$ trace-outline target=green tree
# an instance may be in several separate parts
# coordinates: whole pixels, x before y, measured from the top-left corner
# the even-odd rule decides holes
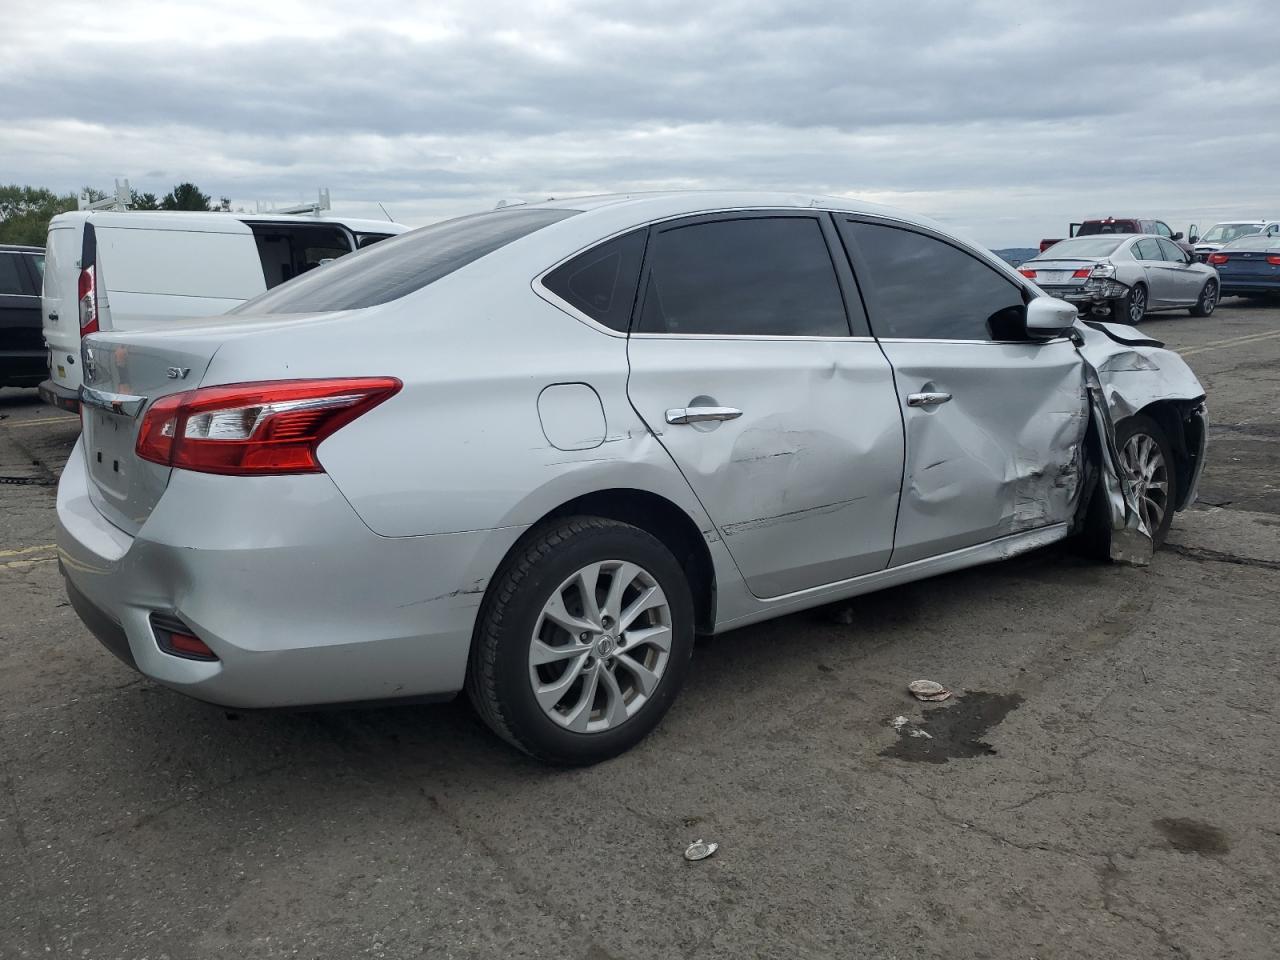
[[[161,209],[160,201],[154,193],[146,192],[140,192],[135,189],[131,191],[130,208],[136,210],[156,210]]]
[[[59,195],[46,188],[11,184],[0,186],[0,242],[44,246],[50,219],[54,216],[77,208],[76,194]]]
[[[212,203],[210,195],[203,193],[194,183],[184,182],[176,185],[160,202],[160,207],[165,210],[200,211],[207,211],[217,209]]]

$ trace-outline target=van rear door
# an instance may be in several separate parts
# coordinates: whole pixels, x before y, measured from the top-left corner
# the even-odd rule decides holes
[[[42,333],[49,350],[50,377],[58,385],[75,391],[81,383],[79,364],[79,319],[76,299],[83,219],[59,222],[56,218],[51,224],[46,240],[45,263],[41,302]]]

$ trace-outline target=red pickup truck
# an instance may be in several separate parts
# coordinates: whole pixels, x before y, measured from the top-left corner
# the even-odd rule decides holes
[[[1185,252],[1192,253],[1192,246],[1184,240],[1184,233],[1172,231],[1166,223],[1160,220],[1139,218],[1122,218],[1109,217],[1087,220],[1069,225],[1069,237],[1114,233],[1119,234],[1151,234],[1165,237],[1177,243]],[[1041,239],[1039,249],[1043,252],[1064,238]]]

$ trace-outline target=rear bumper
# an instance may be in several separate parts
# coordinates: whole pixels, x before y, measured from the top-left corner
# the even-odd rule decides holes
[[[239,708],[298,706],[450,695],[462,687],[473,626],[489,575],[521,531],[516,529],[390,539],[373,534],[358,518],[327,475],[252,478],[211,476],[176,470],[160,503],[133,537],[107,522],[90,500],[82,446],[77,444],[62,476],[57,499],[59,557],[73,605],[90,630],[122,660],[166,686],[208,702]],[[219,657],[215,662],[187,659],[162,651],[152,626],[152,613],[175,615]]]
[[[37,385],[40,398],[46,403],[55,407],[77,413],[79,412],[79,398],[78,391],[72,390],[57,383],[51,379],[45,379]]]
[[[1280,294],[1280,280],[1251,280],[1220,277],[1220,291],[1222,296],[1228,296],[1239,293],[1265,293]]]

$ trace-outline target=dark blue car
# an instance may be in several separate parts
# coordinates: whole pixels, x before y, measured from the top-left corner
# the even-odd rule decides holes
[[[1216,268],[1220,277],[1220,296],[1256,296],[1270,294],[1280,294],[1280,236],[1248,236],[1233,241],[1208,257],[1207,263]]]

